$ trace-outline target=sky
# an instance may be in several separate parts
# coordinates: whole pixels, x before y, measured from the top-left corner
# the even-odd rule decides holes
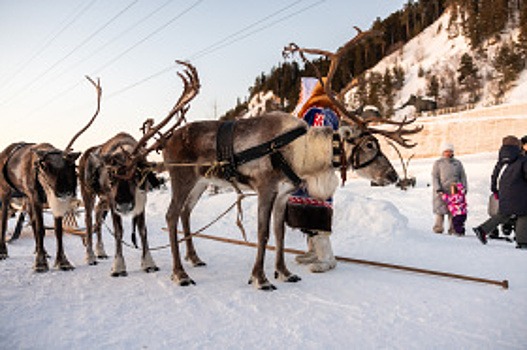
[[[0,147],[4,148],[13,142],[49,142],[59,148],[64,148],[75,133],[85,125],[94,113],[96,102],[95,90],[85,77],[100,78],[103,94],[101,111],[91,128],[82,135],[72,147],[80,152],[93,145],[102,143],[119,132],[124,131],[137,138],[141,135],[139,129],[146,118],[163,119],[182,92],[182,84],[176,73],[180,68],[175,63],[176,59],[188,60],[197,68],[201,83],[200,93],[192,102],[187,118],[192,121],[217,118],[236,104],[237,99],[244,100],[248,95],[248,90],[257,76],[283,61],[282,48],[293,41],[301,46],[322,48],[333,51],[356,34],[352,26],[367,29],[377,17],[382,18],[402,8],[406,0],[334,1],[328,0],[264,1],[222,1],[200,0],[171,1],[163,0],[121,0],[115,1],[89,0],[28,0],[14,1],[0,0],[0,116],[2,123],[0,130]]]

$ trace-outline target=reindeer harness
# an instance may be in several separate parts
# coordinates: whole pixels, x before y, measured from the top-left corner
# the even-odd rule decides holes
[[[23,192],[19,190],[10,178],[8,172],[8,166],[9,162],[15,153],[19,150],[27,146],[30,146],[35,144],[33,143],[29,143],[21,142],[16,144],[10,152],[6,160],[2,169],[2,172],[3,176],[7,183],[14,193],[14,197],[15,196],[21,197],[26,195]]]
[[[237,167],[251,161],[265,156],[270,155],[273,167],[281,170],[286,176],[295,186],[299,186],[302,181],[289,165],[282,154],[279,150],[288,144],[307,133],[306,127],[298,127],[276,137],[269,141],[242,151],[238,153],[234,153],[233,144],[233,138],[235,121],[228,121],[220,124],[217,135],[217,160],[220,164],[219,176],[229,181],[236,180],[243,183],[247,182],[247,178],[237,170]]]

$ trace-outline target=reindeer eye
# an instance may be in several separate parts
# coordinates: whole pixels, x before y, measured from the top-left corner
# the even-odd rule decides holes
[[[367,148],[369,149],[373,149],[374,147],[374,146],[373,142],[368,142],[366,145]]]

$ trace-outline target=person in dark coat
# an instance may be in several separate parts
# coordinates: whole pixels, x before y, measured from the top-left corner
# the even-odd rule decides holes
[[[499,157],[491,177],[491,190],[499,201],[499,207],[498,214],[491,217],[483,223],[473,229],[476,235],[483,244],[487,244],[487,234],[495,229],[498,225],[507,221],[514,215],[516,218],[516,236],[517,248],[527,249],[527,158],[522,152],[520,140],[514,136],[508,136],[503,139],[502,145],[499,151]]]

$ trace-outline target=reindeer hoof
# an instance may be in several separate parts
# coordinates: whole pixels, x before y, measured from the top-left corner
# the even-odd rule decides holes
[[[125,271],[121,271],[119,272],[113,272],[111,273],[111,277],[125,277],[129,274]]]
[[[259,290],[266,291],[272,291],[277,289],[274,285],[268,282],[258,288]]]
[[[251,276],[248,282],[248,284],[253,284],[254,281],[254,284],[255,288],[265,291],[272,291],[278,289],[266,279],[265,278],[264,282],[260,282],[253,276]]]
[[[89,266],[93,266],[98,265],[98,261],[96,260],[92,260],[94,261],[89,261],[88,264]]]
[[[0,255],[0,260],[6,260],[8,258],[8,254],[7,253],[3,253],[1,254]]]
[[[34,271],[38,273],[43,273],[49,271],[49,268],[47,264],[43,264],[41,265],[35,265],[34,267]]]
[[[69,264],[59,264],[58,266],[56,265],[58,268],[59,269],[63,271],[71,271],[75,269],[75,267],[73,265]]]
[[[202,261],[199,257],[195,256],[195,257],[186,256],[185,259],[186,261],[190,261],[193,267],[199,267],[206,266],[206,263]]]
[[[159,268],[156,266],[151,266],[153,267],[148,267],[143,270],[147,273],[155,272],[159,271]]]
[[[278,279],[285,282],[290,282],[294,283],[300,281],[301,279],[299,276],[292,274],[289,272],[286,274],[275,271],[274,277],[276,278],[274,279]]]
[[[301,281],[301,278],[298,276],[293,274],[289,276],[283,281],[286,282],[295,283]]]
[[[97,257],[99,259],[108,259],[109,257],[108,255],[104,254],[98,254]]]
[[[184,276],[178,277],[177,275],[173,274],[171,278],[172,280],[180,286],[185,286],[196,285],[196,284],[190,277],[186,276],[186,273]]]
[[[189,279],[182,280],[177,283],[181,286],[185,286],[196,285],[196,284],[192,279],[188,278]]]

